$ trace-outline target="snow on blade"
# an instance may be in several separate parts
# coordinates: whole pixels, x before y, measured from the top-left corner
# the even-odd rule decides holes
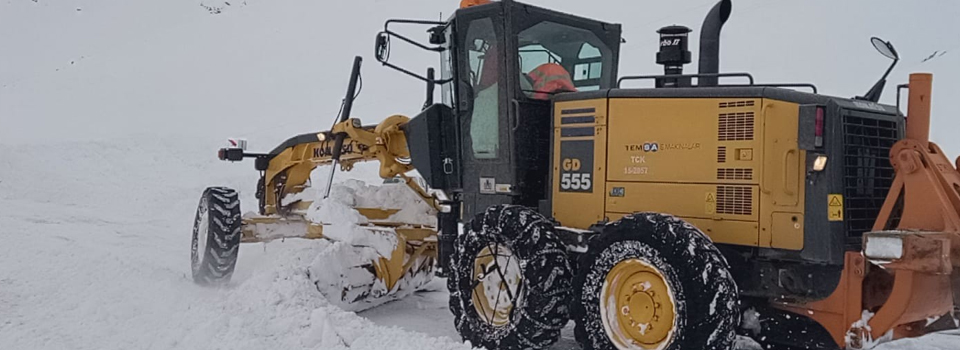
[[[300,201],[311,203],[302,215],[311,222],[323,225],[323,237],[359,247],[372,247],[381,257],[390,257],[399,242],[395,232],[392,228],[373,226],[377,220],[372,220],[361,214],[357,209],[362,208],[392,210],[398,211],[382,221],[412,225],[436,226],[436,211],[409,187],[402,183],[385,184],[381,186],[369,185],[360,180],[348,179],[340,183],[333,184],[329,196],[324,199],[320,190],[309,188],[301,192],[286,196],[282,202],[289,204]]]
[[[328,224],[362,224],[371,222],[354,208],[394,209],[399,211],[382,221],[435,226],[436,222],[435,211],[409,187],[402,183],[393,183],[380,186],[369,185],[363,181],[354,179],[349,179],[341,183],[335,183],[331,188],[331,192],[327,199],[322,198],[322,191],[312,188],[299,193],[288,196],[284,201],[290,203],[299,200],[313,202],[304,215],[312,222]]]

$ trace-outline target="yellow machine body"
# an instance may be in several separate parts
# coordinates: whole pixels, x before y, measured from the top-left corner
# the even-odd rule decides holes
[[[553,216],[565,226],[585,229],[599,222],[614,221],[627,214],[642,211],[669,213],[683,218],[705,232],[717,243],[796,250],[803,249],[805,151],[798,148],[798,104],[767,98],[639,98],[606,98],[572,101],[559,101],[554,105]],[[569,187],[584,187],[584,177],[589,179],[591,191],[575,191]]]

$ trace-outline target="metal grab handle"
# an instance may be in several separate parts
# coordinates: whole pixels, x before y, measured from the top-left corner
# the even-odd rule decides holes
[[[795,194],[795,192],[789,188],[789,164],[788,160],[791,153],[796,153],[796,149],[791,149],[784,152],[783,169],[783,181],[784,191],[787,195],[791,195],[791,196]]]
[[[518,100],[514,99],[511,100],[511,105],[513,109],[513,114],[514,118],[513,123],[512,130],[515,131],[519,128],[520,123],[519,104]]]

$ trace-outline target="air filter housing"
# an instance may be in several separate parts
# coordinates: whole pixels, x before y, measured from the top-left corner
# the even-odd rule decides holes
[[[688,36],[691,31],[688,27],[675,25],[661,28],[657,31],[660,36],[659,52],[656,57],[656,63],[664,66],[664,75],[683,75],[683,65],[687,64],[691,62],[691,53],[688,49]],[[666,77],[657,80],[656,87],[670,87],[689,86],[689,79],[685,79]]]

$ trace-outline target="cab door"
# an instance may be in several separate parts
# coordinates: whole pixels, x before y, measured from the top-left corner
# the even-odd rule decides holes
[[[463,219],[468,220],[489,206],[514,202],[513,191],[515,180],[509,112],[509,105],[504,71],[508,68],[505,54],[509,49],[504,42],[504,18],[500,2],[459,10],[457,21],[457,56],[461,58],[457,68],[459,72],[457,81],[459,98],[458,108],[462,141],[461,156],[463,166],[461,199],[463,204]]]
[[[510,87],[508,104],[514,142],[515,174],[517,181],[514,191],[519,194],[515,202],[523,205],[539,207],[545,213],[552,212],[544,207],[550,203],[547,199],[550,187],[553,126],[552,99],[561,93],[592,91],[615,87],[617,54],[619,48],[620,32],[619,26],[580,18],[537,7],[515,2],[507,2],[506,7],[507,28],[511,28],[507,36],[512,54],[508,59],[511,73],[505,77]]]

